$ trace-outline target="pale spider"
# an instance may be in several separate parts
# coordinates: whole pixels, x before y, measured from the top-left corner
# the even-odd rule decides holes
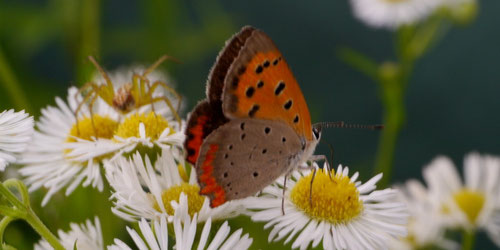
[[[171,59],[177,61],[173,58],[166,55],[161,57],[141,74],[134,73],[132,77],[132,82],[127,83],[118,88],[115,93],[114,86],[109,77],[92,56],[87,57],[98,70],[106,82],[100,85],[94,82],[88,82],[81,87],[74,97],[86,92],[83,99],[78,105],[74,113],[76,118],[78,113],[85,103],[88,103],[92,125],[96,132],[93,118],[93,106],[98,97],[99,97],[121,114],[126,114],[132,110],[136,110],[144,105],[151,104],[152,111],[154,112],[154,107],[152,104],[159,101],[164,101],[171,110],[176,120],[181,124],[181,120],[178,113],[181,103],[181,96],[172,88],[165,83],[159,80],[151,83],[146,76],[167,59]],[[178,100],[177,109],[174,108],[170,100],[165,96],[153,97],[153,93],[158,86],[164,87],[163,88],[173,94]],[[77,120],[77,130],[79,130],[78,125],[78,118]]]

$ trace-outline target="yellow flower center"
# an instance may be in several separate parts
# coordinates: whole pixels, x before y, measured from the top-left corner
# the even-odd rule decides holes
[[[363,204],[359,197],[359,192],[348,176],[335,175],[332,169],[331,179],[327,171],[317,171],[312,187],[314,189],[310,198],[310,185],[312,173],[300,179],[291,191],[290,198],[297,208],[301,210],[310,217],[320,220],[324,220],[336,224],[347,222],[357,217],[363,211]]]
[[[187,196],[188,204],[188,212],[191,217],[196,213],[199,213],[204,202],[205,197],[200,195],[199,194],[200,189],[198,186],[186,183],[180,184],[182,185],[175,186],[163,191],[162,196],[162,200],[164,208],[165,207],[167,214],[172,215],[174,214],[174,210],[171,205],[171,201],[175,201],[179,202],[180,195],[183,193]],[[161,210],[156,202],[154,208],[159,211]]]
[[[139,127],[140,123],[144,124],[146,136],[153,140],[157,140],[165,129],[169,127],[168,123],[165,118],[150,111],[147,115],[143,114],[133,114],[126,118],[119,126],[116,132],[116,135],[122,138],[136,137],[140,137],[139,132]],[[169,133],[172,134],[173,130]]]
[[[94,114],[91,118],[87,117],[81,118],[78,122],[73,125],[68,136],[66,140],[68,142],[76,142],[75,137],[91,141],[92,137],[109,139],[112,138],[115,131],[118,126],[117,122],[106,116],[105,117],[98,115]]]
[[[485,198],[483,193],[476,191],[465,189],[463,189],[453,195],[454,200],[458,206],[466,215],[470,223],[475,224],[477,218],[483,207],[485,202]]]

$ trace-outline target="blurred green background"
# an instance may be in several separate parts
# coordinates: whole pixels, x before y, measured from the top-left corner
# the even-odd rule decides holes
[[[54,96],[65,96],[68,86],[84,84],[93,68],[85,58],[89,55],[95,55],[106,70],[139,63],[149,65],[164,53],[180,59],[182,64],[167,62],[160,67],[175,79],[178,91],[185,96],[188,111],[201,99],[205,97],[205,83],[209,70],[226,39],[245,25],[251,25],[263,30],[275,41],[294,72],[310,108],[313,121],[343,121],[357,123],[382,123],[382,109],[376,84],[338,59],[336,49],[344,45],[354,48],[380,61],[395,59],[392,32],[369,28],[353,17],[348,1],[270,1],[258,0],[250,2],[199,0],[181,1],[77,0],[2,0],[0,4],[0,56],[20,84],[29,102],[28,111],[38,117],[41,107],[54,104]],[[436,156],[441,154],[450,156],[461,169],[463,155],[471,151],[500,155],[500,117],[498,113],[500,106],[500,33],[498,28],[500,1],[481,1],[479,13],[476,21],[464,27],[451,29],[416,65],[406,96],[407,119],[397,144],[393,183],[401,182],[410,178],[421,178],[421,169]],[[58,194],[45,208],[36,207],[36,211],[52,230],[59,228],[67,230],[70,222],[80,222],[96,214],[100,217],[107,245],[115,237],[127,239],[124,223],[109,212],[108,189],[102,194],[91,189],[80,188],[68,198]],[[367,130],[331,129],[323,132],[323,141],[332,144],[335,151],[334,164],[342,163],[361,173],[365,180],[371,175],[379,133]],[[30,249],[38,237],[25,223],[17,221],[7,230],[6,241],[20,249]],[[16,107],[16,103],[0,85],[0,110]],[[39,204],[44,192],[37,192],[32,195],[32,204]],[[323,144],[316,151],[321,154],[330,154],[328,147]],[[477,242],[488,241],[483,234]],[[493,247],[488,242],[483,248]]]

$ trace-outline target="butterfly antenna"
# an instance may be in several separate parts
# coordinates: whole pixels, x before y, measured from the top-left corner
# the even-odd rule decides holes
[[[323,128],[348,128],[361,129],[380,130],[384,128],[384,125],[380,124],[369,125],[359,124],[347,124],[342,121],[338,122],[322,122],[316,123],[312,126],[320,130]]]

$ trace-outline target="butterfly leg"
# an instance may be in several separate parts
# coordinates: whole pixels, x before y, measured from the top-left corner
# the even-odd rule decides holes
[[[313,167],[313,172],[312,177],[310,183],[310,190],[309,201],[311,208],[312,206],[312,196],[313,182],[316,174],[317,168]]]
[[[317,168],[313,165],[315,164],[309,164],[311,165],[303,166],[299,166],[299,169],[304,170],[311,170],[313,171],[312,176],[310,183],[310,193],[309,200],[311,207],[312,205],[312,194],[313,182],[316,174]],[[314,161],[317,159],[313,159],[310,161]],[[312,156],[315,157],[317,156]]]
[[[286,183],[288,176],[288,174],[284,176],[283,190],[282,201],[281,205],[282,215],[285,215],[284,206],[285,197],[286,187]]]
[[[331,172],[332,169],[327,157],[324,155],[314,155],[309,158],[310,161],[324,161],[325,164],[329,175],[330,179],[332,179]]]

